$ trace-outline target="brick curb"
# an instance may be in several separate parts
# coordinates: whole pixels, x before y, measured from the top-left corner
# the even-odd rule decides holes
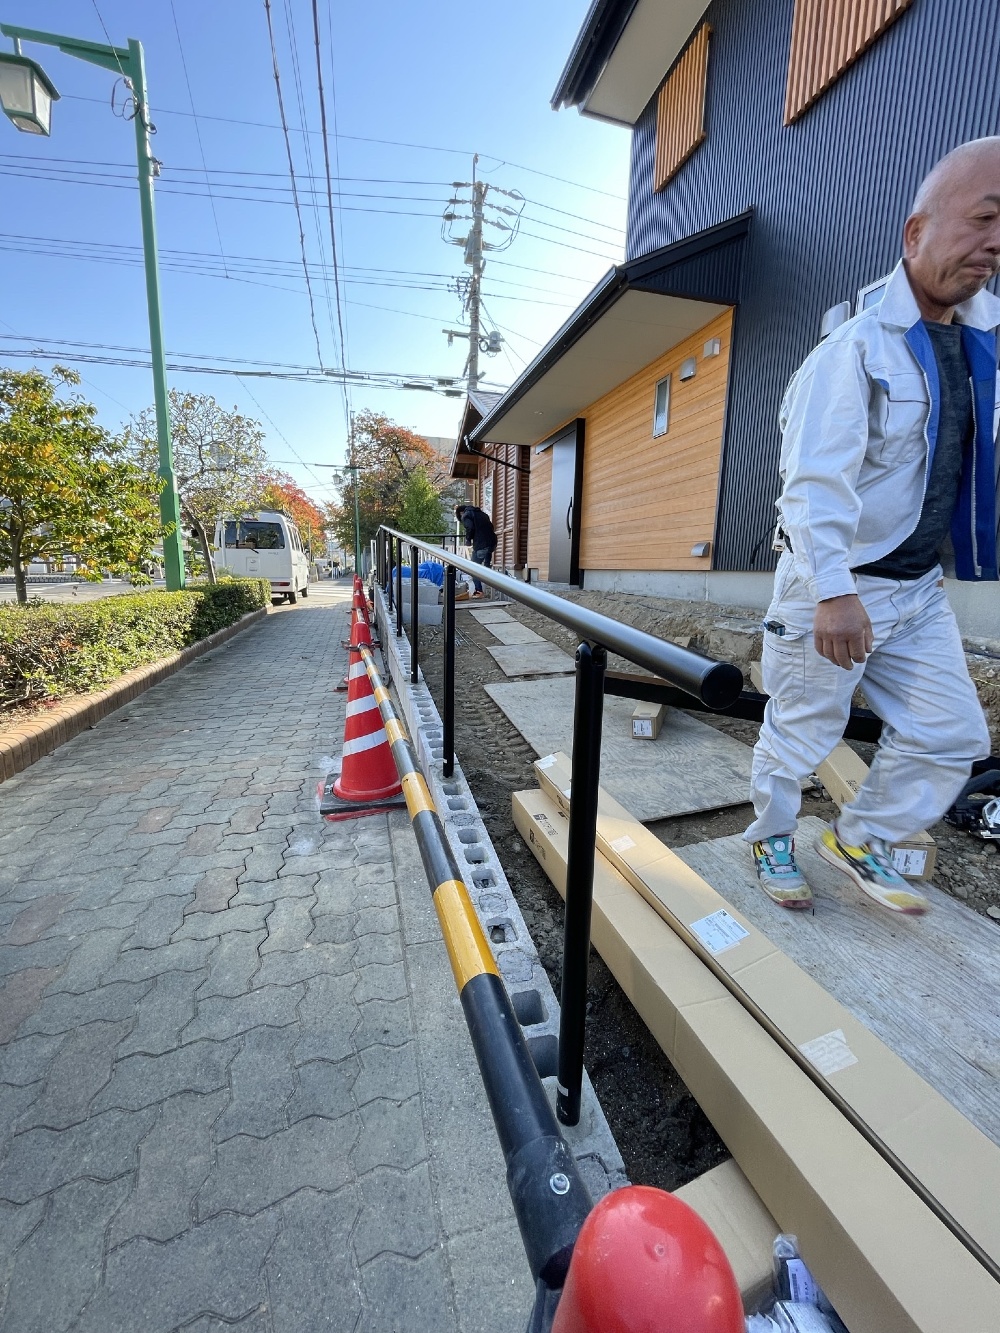
[[[60,704],[41,720],[30,721],[8,731],[0,732],[0,783],[27,768],[39,759],[155,685],[264,618],[268,608],[261,608],[244,616],[238,621],[171,656],[126,672],[107,688]]]

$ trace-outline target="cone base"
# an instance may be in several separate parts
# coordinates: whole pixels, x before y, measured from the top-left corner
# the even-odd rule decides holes
[[[375,801],[386,800],[397,796],[401,796],[402,790],[398,777],[385,785],[371,790],[359,789],[352,790],[343,786],[342,774],[328,787],[328,793],[334,794],[338,799],[363,805]]]
[[[323,818],[330,822],[377,813],[397,808],[405,807],[405,798],[401,792],[388,795],[378,795],[361,799],[350,799],[339,795],[333,786],[323,786],[320,792],[320,813]]]

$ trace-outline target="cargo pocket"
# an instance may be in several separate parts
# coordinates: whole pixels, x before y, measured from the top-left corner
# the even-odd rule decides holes
[[[800,700],[806,692],[806,657],[809,641],[809,631],[786,628],[785,635],[778,635],[770,631],[765,631],[764,635],[761,668],[763,691],[781,704],[791,704]]]

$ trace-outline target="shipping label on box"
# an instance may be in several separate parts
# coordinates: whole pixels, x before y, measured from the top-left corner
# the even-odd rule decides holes
[[[666,711],[665,706],[651,703],[640,702],[633,711],[632,720],[632,737],[638,739],[656,739],[660,732]]]

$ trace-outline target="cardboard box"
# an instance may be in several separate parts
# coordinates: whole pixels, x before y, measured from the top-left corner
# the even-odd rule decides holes
[[[636,739],[646,739],[655,740],[658,736],[661,729],[666,712],[666,705],[644,702],[639,702],[634,709],[632,716],[632,736]]]
[[[812,1077],[856,1116],[996,1262],[1000,1258],[1000,1149],[813,979],[773,945],[769,939],[602,789],[598,801],[597,849],[762,1026],[789,1049],[792,1060],[806,1058]],[[535,762],[541,788],[564,814],[568,813],[571,767],[566,755],[557,754]]]
[[[730,1159],[673,1192],[675,1196],[689,1205],[710,1227],[726,1254],[739,1284],[745,1312],[754,1313],[773,1286],[773,1242],[781,1230],[734,1159]]]
[[[840,741],[831,754],[816,770],[816,774],[833,801],[841,807],[853,800],[868,775],[869,768],[845,741]],[[907,879],[931,881],[936,864],[937,846],[929,833],[923,832],[895,845],[892,850],[894,866]],[[757,691],[763,692],[760,661],[750,664],[751,683]]]
[[[750,1013],[602,854],[594,870],[593,942],[653,1034],[715,1126],[760,1199],[783,1230],[797,1234],[805,1260],[853,1333],[989,1333],[1000,1328],[1000,1286],[962,1243]],[[540,791],[513,795],[514,822],[558,890],[565,894],[568,818],[555,802]],[[983,1178],[977,1187],[985,1214],[996,1213],[995,1182]],[[941,1153],[953,1155],[945,1124],[938,1123],[929,1139]],[[929,1125],[920,1107],[905,1104],[897,1117],[904,1125],[912,1113]]]

